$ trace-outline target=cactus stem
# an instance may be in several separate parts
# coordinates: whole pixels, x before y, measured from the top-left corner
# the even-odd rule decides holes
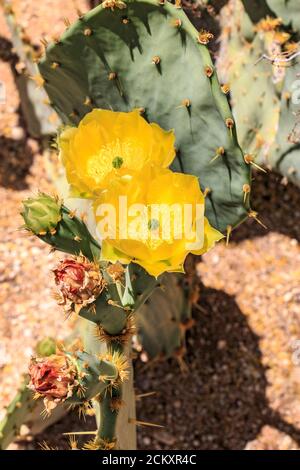
[[[111,400],[110,405],[111,411],[119,411],[125,404],[125,402],[119,397],[113,397]]]
[[[136,327],[133,315],[129,315],[127,321],[126,325],[122,332],[118,335],[111,335],[106,332],[101,325],[96,324],[95,331],[95,336],[99,341],[106,342],[109,347],[112,343],[116,343],[124,346],[128,343],[130,339],[136,332]]]

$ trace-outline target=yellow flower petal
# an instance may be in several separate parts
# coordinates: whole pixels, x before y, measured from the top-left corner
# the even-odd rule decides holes
[[[103,189],[109,186],[112,178],[129,171],[138,172],[146,165],[152,164],[167,167],[175,157],[175,137],[173,131],[165,131],[156,124],[148,124],[138,110],[127,113],[99,109],[95,109],[84,117],[77,128],[66,127],[58,139],[62,161],[65,167],[68,183],[80,194],[84,194],[92,197],[96,195]]]
[[[224,238],[224,235],[217,230],[212,227],[209,222],[207,218],[205,218],[204,225],[204,235],[205,235],[203,248],[200,250],[192,251],[190,252],[196,255],[201,255],[205,253],[215,246],[216,242],[217,242]]]
[[[109,261],[113,263],[117,262],[118,261],[123,264],[128,264],[131,262],[131,258],[127,257],[125,254],[120,251],[116,249],[105,240],[102,241],[101,250],[101,261]]]
[[[163,130],[159,125],[155,123],[151,123],[150,126],[152,127],[154,143],[151,154],[151,161],[156,164],[165,168],[171,164],[174,159],[176,154],[175,149],[175,135],[173,130],[167,131]]]
[[[135,172],[113,179],[109,188],[101,192],[94,204],[94,208],[99,232],[103,229],[105,216],[98,211],[104,204],[114,208],[112,217],[116,216],[115,222],[105,221],[106,225],[114,226],[114,236],[110,236],[104,243],[103,254],[104,259],[113,262],[120,261],[124,263],[132,262],[140,265],[150,274],[157,277],[164,272],[182,272],[185,259],[188,253],[202,254],[209,250],[223,235],[212,227],[204,216],[204,210],[205,200],[196,177],[173,172],[167,169],[152,166],[147,166],[140,172]],[[132,216],[130,212],[132,204],[141,204],[140,219],[133,218],[134,225],[132,227]],[[189,232],[186,229],[186,222],[185,215],[186,205],[191,208],[191,217],[188,221]],[[120,207],[120,196],[127,199],[127,207]],[[127,224],[126,231],[122,225],[121,219],[124,215]],[[196,242],[202,242],[199,249],[193,251]],[[151,211],[155,205],[160,209],[157,213]]]

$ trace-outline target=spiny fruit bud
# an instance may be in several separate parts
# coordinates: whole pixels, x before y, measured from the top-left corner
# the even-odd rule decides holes
[[[30,383],[29,388],[35,392],[37,397],[43,397],[46,410],[49,412],[59,404],[68,398],[73,395],[73,390],[78,384],[77,378],[78,372],[76,367],[72,360],[64,353],[54,354],[48,357],[42,358],[32,358],[29,368]]]
[[[61,219],[61,211],[62,203],[56,198],[54,198],[44,193],[39,193],[37,197],[33,198],[29,198],[23,201],[24,210],[21,214],[25,222],[25,228],[37,235],[44,235],[49,232],[55,232],[57,225]]]
[[[59,296],[58,303],[64,306],[65,311],[69,314],[75,311],[76,306],[80,306],[80,308],[94,302],[101,293],[105,287],[106,283],[99,269],[98,265],[89,261],[84,256],[62,259],[54,271],[55,281],[59,291]]]

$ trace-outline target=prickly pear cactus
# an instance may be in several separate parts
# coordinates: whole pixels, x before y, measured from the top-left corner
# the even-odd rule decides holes
[[[98,7],[78,19],[55,44],[47,45],[45,57],[39,64],[43,83],[53,105],[65,124],[77,125],[93,107],[128,112],[139,107],[140,113],[122,113],[122,119],[129,115],[142,120],[151,130],[151,135],[171,135],[158,127],[175,130],[177,155],[172,172],[150,155],[150,160],[140,173],[129,167],[121,179],[123,158],[114,154],[112,176],[101,178],[105,165],[101,158],[97,158],[96,176],[100,178],[104,191],[90,180],[81,194],[94,198],[94,210],[104,198],[118,196],[119,183],[138,199],[138,190],[153,190],[153,178],[164,177],[164,181],[177,181],[176,192],[162,195],[169,204],[188,180],[193,186],[190,197],[199,199],[213,227],[204,216],[204,237],[202,254],[223,237],[216,229],[229,232],[250,214],[250,164],[238,144],[235,125],[226,96],[227,88],[220,85],[207,48],[212,35],[206,31],[196,31],[181,9],[180,3],[158,2],[151,0],[106,0]],[[82,406],[93,403],[98,428],[95,438],[85,445],[87,449],[104,450],[135,447],[135,417],[130,348],[132,336],[136,334],[136,320],[139,333],[151,358],[161,354],[169,358],[174,352],[181,360],[185,331],[191,326],[189,297],[178,281],[178,276],[161,276],[166,271],[181,272],[183,243],[176,244],[171,255],[165,245],[159,251],[147,245],[139,259],[131,251],[125,260],[121,251],[103,240],[102,250],[83,222],[58,199],[39,195],[24,202],[23,216],[26,228],[55,249],[74,255],[61,261],[54,274],[58,292],[57,300],[67,314],[78,314],[84,326],[82,332],[84,348],[75,352],[64,351],[48,358],[35,358],[30,366],[31,386],[41,396],[45,390],[40,385],[41,375],[49,369],[55,386],[44,399],[47,410],[67,402]],[[70,170],[79,184],[89,166],[86,161],[81,169],[69,164],[67,153],[73,149],[68,139],[77,130],[73,128],[64,130],[58,141],[66,171]],[[99,109],[87,117],[109,115],[114,119],[115,113]],[[197,178],[180,174],[184,172],[200,178],[204,194],[200,191]],[[140,241],[129,237],[129,247]],[[153,123],[152,127],[141,118],[140,114]],[[150,219],[147,226],[150,231],[155,229]],[[159,325],[160,341],[154,339]],[[110,144],[114,147],[116,137],[112,134]],[[141,266],[158,278],[150,276]],[[104,128],[105,135],[111,129]],[[142,307],[148,301],[147,308]]]
[[[211,36],[209,32],[195,30],[181,9],[167,2],[152,0],[102,2],[100,6],[80,17],[76,23],[68,28],[57,43],[49,45],[39,67],[51,103],[66,124],[78,124],[81,118],[94,107],[124,111],[142,107],[148,121],[154,121],[166,129],[175,128],[177,155],[173,169],[200,176],[202,189],[209,192],[206,211],[212,225],[224,232],[229,224],[234,227],[247,217],[250,206],[243,190],[250,183],[250,169],[237,142],[235,125],[226,96],[221,87],[207,48]]]
[[[249,158],[256,158],[256,164],[280,172],[285,178],[299,185],[300,181],[298,144],[300,139],[298,126],[297,85],[297,59],[289,62],[289,57],[297,51],[294,32],[285,27],[292,24],[282,25],[282,19],[276,18],[275,11],[268,11],[267,3],[271,9],[273,2],[243,2],[247,13],[239,0],[231,0],[222,12],[221,21],[223,28],[222,43],[218,68],[223,79],[230,82],[233,108],[237,122],[238,136],[243,147],[249,154]],[[289,5],[285,4],[288,12]]]
[[[272,68],[269,63],[263,61],[256,63],[265,53],[270,54],[275,45],[271,38],[268,34],[256,32],[240,1],[233,0],[222,10],[221,21],[223,29],[221,48],[218,63],[218,69],[223,80],[229,83],[232,97],[232,103],[237,123],[238,134],[241,144],[247,153],[257,155],[257,163],[269,166],[270,151],[275,139],[277,130],[280,110],[280,88],[284,79],[285,71],[277,67]]]
[[[27,130],[32,137],[37,138],[48,136],[55,133],[59,122],[58,116],[53,111],[49,105],[47,96],[45,92],[42,88],[37,88],[36,84],[33,79],[38,75],[38,70],[36,62],[37,55],[24,30],[18,23],[12,6],[11,2],[6,0],[1,0],[0,4],[3,8],[4,15],[11,34],[11,39],[15,50],[20,60],[23,65],[23,69],[18,74],[16,79],[18,90],[20,94],[20,99],[22,110],[26,123]]]
[[[280,118],[275,142],[270,160],[272,168],[279,172],[288,180],[299,186],[300,184],[300,148],[299,150],[300,136],[299,109],[299,93],[300,83],[298,77],[300,68],[298,63],[292,63],[288,68],[286,74],[285,85],[282,93],[280,107]]]
[[[97,436],[87,447],[108,449],[123,445],[127,448],[135,448],[135,417],[134,396],[132,388],[132,369],[127,355],[122,354],[135,331],[133,315],[136,309],[140,307],[155,288],[161,284],[138,267],[134,267],[132,272],[128,270],[109,274],[105,263],[101,263],[100,268],[105,288],[93,303],[79,308],[80,317],[88,321],[86,326],[80,326],[85,350],[69,356],[76,363],[78,371],[84,372],[81,385],[82,395],[74,394],[64,402],[76,405],[81,405],[92,400],[96,413],[96,418],[99,426]],[[39,194],[36,198],[24,201],[23,216],[26,230],[30,231],[57,250],[69,253],[83,255],[93,262],[99,261],[100,251],[99,245],[89,232],[83,221],[78,218],[60,203],[59,199]],[[123,394],[127,398],[126,407],[121,406]],[[43,214],[42,227],[38,226],[39,214]],[[116,422],[120,411],[120,416],[118,427]],[[43,210],[38,206],[43,200]],[[104,391],[110,386],[109,393]],[[120,423],[124,424],[126,431],[122,427]]]

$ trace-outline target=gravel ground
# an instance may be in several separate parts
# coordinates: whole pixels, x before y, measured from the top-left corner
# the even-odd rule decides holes
[[[138,419],[164,425],[163,429],[139,427],[139,449],[300,449],[300,363],[294,349],[295,341],[300,340],[300,248],[300,191],[292,185],[282,185],[279,176],[274,174],[256,174],[253,191],[253,205],[268,228],[264,229],[251,219],[234,233],[228,248],[222,242],[197,265],[201,296],[194,313],[196,325],[188,334],[186,362],[189,371],[184,377],[176,361],[149,364],[136,361],[136,386],[138,392],[156,392],[151,396],[137,401]],[[7,85],[7,104],[0,106],[0,222],[1,235],[0,256],[0,300],[1,304],[0,325],[0,410],[9,403],[37,340],[48,334],[61,338],[70,332],[70,323],[62,321],[62,316],[51,296],[52,288],[48,274],[56,259],[45,246],[16,230],[22,222],[19,216],[20,202],[38,188],[51,192],[51,185],[45,170],[45,161],[35,140],[28,137],[19,108],[19,99],[14,80],[16,58],[13,53],[3,18],[0,12],[0,75]],[[51,34],[59,33],[63,28],[63,16],[74,17],[74,2],[65,0],[63,12],[59,0],[50,0],[38,3],[27,0],[14,2],[20,19],[28,29],[34,42],[49,30],[49,14],[51,14]],[[91,417],[84,424],[74,415],[66,418],[33,441],[19,442],[11,447],[19,449],[38,448],[38,443],[46,439],[53,447],[66,448],[66,439],[58,437],[64,432],[95,428]],[[85,2],[78,2],[83,10]]]

